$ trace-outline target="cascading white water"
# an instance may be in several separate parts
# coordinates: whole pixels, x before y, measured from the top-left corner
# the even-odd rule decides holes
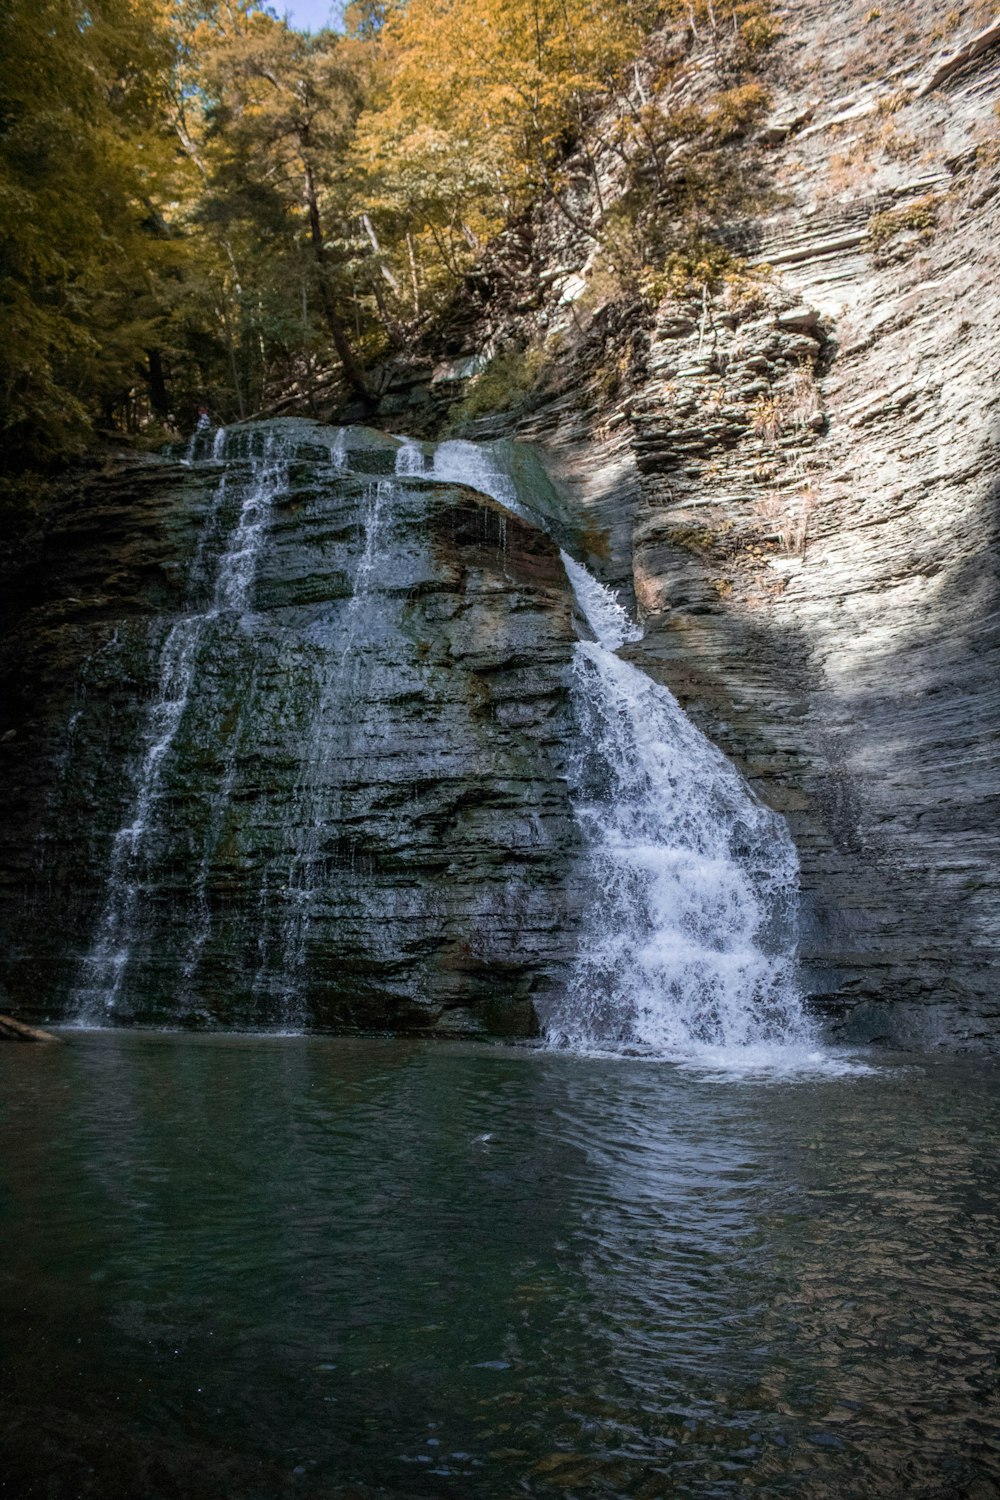
[[[73,1000],[76,1023],[94,1025],[115,1014],[129,962],[141,927],[144,889],[143,871],[147,847],[156,822],[155,813],[164,766],[185,714],[202,647],[211,623],[225,612],[242,612],[247,606],[274,497],[285,487],[292,448],[287,437],[276,431],[266,433],[259,456],[242,432],[233,437],[237,451],[229,454],[226,430],[220,428],[211,441],[211,459],[245,458],[250,470],[232,535],[216,566],[211,604],[205,609],[185,615],[173,624],[160,651],[157,694],[148,711],[142,758],[127,819],[114,837],[107,879],[105,901]],[[226,495],[227,476],[222,474],[205,530],[207,535],[221,512]],[[201,547],[191,564],[190,584],[197,585],[203,562]]]
[[[352,590],[333,651],[328,652],[326,669],[321,681],[306,738],[307,750],[294,796],[298,840],[279,899],[284,912],[280,921],[280,970],[274,973],[265,947],[255,985],[258,992],[276,991],[283,1025],[288,1029],[303,1025],[306,1019],[302,983],[314,910],[324,876],[323,848],[329,831],[324,821],[329,819],[330,726],[338,723],[342,734],[337,746],[341,755],[350,754],[352,729],[351,700],[358,687],[355,678],[361,664],[354,646],[368,605],[373,575],[388,525],[393,489],[391,480],[377,479],[368,484],[363,511],[363,539],[354,570]],[[345,460],[342,442],[339,451],[331,451],[331,461],[342,466]]]
[[[583,916],[579,953],[567,991],[544,1023],[549,1044],[578,1051],[628,1051],[754,1064],[796,1063],[815,1055],[816,1040],[794,981],[798,871],[796,852],[783,819],[759,802],[727,759],[687,718],[669,690],[617,655],[620,646],[643,635],[610,590],[563,551],[562,557],[579,609],[596,639],[577,643],[571,685],[581,733],[570,765],[577,815],[587,842],[589,902]],[[455,440],[438,446],[432,460],[433,477],[468,484],[523,515],[514,480],[488,448]]]
[[[581,611],[597,638],[575,646],[572,689],[581,731],[571,768],[578,816],[586,836],[592,894],[571,985],[547,1027],[551,1043],[576,1050],[635,1050],[662,1055],[769,1063],[807,1054],[816,1044],[794,980],[798,865],[785,822],[757,800],[725,756],[688,720],[671,693],[615,653],[641,634],[610,592],[564,554],[564,562]]]
[[[489,496],[517,515],[525,517],[526,513],[520,502],[515,481],[497,460],[490,448],[463,439],[452,439],[435,446],[429,474],[440,482],[460,483]]]
[[[418,476],[424,474],[427,468],[427,463],[422,447],[415,440],[408,438],[402,438],[396,454],[395,465],[395,472],[401,476]]]
[[[577,961],[565,994],[544,1020],[550,1044],[579,1051],[611,1051],[773,1063],[816,1046],[793,981],[797,865],[784,821],[761,804],[719,750],[689,722],[670,693],[616,653],[641,635],[613,594],[563,553],[580,613],[594,637],[575,646],[571,684],[580,733],[570,757],[571,790],[586,845],[584,883],[588,894]],[[429,448],[405,438],[396,451],[396,479],[372,479],[353,551],[351,596],[315,625],[313,698],[298,706],[306,749],[294,795],[294,843],[286,873],[264,883],[258,989],[274,995],[280,1021],[290,1029],[305,1023],[305,972],[314,909],[330,878],[330,841],[338,795],[337,762],[355,750],[352,707],[378,667],[368,617],[379,564],[395,526],[393,500],[413,477],[467,485],[537,524],[536,504],[552,505],[521,472],[523,457],[458,440]],[[185,715],[199,661],[226,632],[212,622],[246,615],[274,499],[288,484],[289,464],[302,434],[267,431],[262,454],[253,457],[251,434],[204,436],[199,451],[207,462],[236,458],[249,464],[249,480],[228,497],[223,473],[189,575],[189,599],[210,601],[174,622],[160,649],[157,695],[149,710],[129,814],[114,839],[105,903],[77,992],[77,1021],[94,1025],[117,1011],[131,957],[150,938],[144,908],[164,818],[158,812],[166,767]],[[192,988],[212,930],[208,872],[235,788],[242,711],[221,755],[221,775],[203,821],[201,869],[190,892],[191,927],[181,978]],[[327,462],[339,473],[347,469],[345,431],[328,448]]]
[[[597,580],[587,569],[561,550],[560,555],[580,610],[601,646],[609,652],[617,651],[624,643],[641,640],[643,633],[642,627],[630,620],[627,612],[611,589]]]

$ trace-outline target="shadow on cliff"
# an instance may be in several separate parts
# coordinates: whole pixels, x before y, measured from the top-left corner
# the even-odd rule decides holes
[[[822,635],[768,612],[699,605],[674,608],[656,619],[632,657],[673,691],[696,723],[740,766],[761,798],[786,815],[800,854],[803,898],[801,954],[805,987],[843,1036],[915,1045],[944,1040],[973,1046],[997,1044],[996,933],[1000,928],[1000,671],[1000,480],[982,490],[971,529],[954,535],[953,557],[941,557],[930,534],[912,537],[899,624],[884,646],[859,634]],[[891,597],[881,617],[892,626]],[[830,658],[843,657],[834,676]],[[900,581],[886,579],[888,594]]]

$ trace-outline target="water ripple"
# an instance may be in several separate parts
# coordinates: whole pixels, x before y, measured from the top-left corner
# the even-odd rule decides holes
[[[810,1073],[752,1088],[686,1068],[508,1050],[410,1043],[96,1034],[59,1049],[9,1049],[2,1057],[0,1313],[6,1415],[0,1449],[11,1486],[47,1467],[51,1494],[262,1497],[424,1496],[725,1497],[739,1495],[989,1497],[1000,1479],[999,1073],[983,1063],[895,1059],[841,1077]]]

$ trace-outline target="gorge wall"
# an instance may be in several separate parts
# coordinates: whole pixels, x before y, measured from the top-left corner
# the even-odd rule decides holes
[[[582,172],[576,180],[572,223],[544,205],[506,244],[521,289],[471,313],[449,340],[387,363],[376,422],[401,433],[514,436],[534,446],[557,492],[546,521],[557,540],[634,605],[645,632],[622,653],[664,684],[789,824],[802,863],[802,984],[835,1033],[851,1041],[1000,1046],[1000,751],[1000,517],[1000,118],[1000,30],[985,9],[800,2],[788,7],[768,63],[771,115],[739,149],[769,188],[757,217],[740,225],[747,275],[624,311],[604,287],[596,241],[578,228],[599,206]],[[572,871],[579,835],[565,787],[573,604],[554,541],[491,500],[417,474],[398,476],[390,523],[377,487],[392,477],[400,443],[354,429],[348,474],[338,470],[332,433],[303,425],[244,609],[229,609],[220,563],[233,548],[250,470],[226,497],[211,461],[133,460],[68,491],[7,597],[4,693],[6,983],[20,1014],[50,1016],[55,997],[117,982],[115,924],[135,928],[116,1011],[123,1018],[255,1023],[274,1010],[281,972],[297,974],[293,1003],[329,1025],[530,1031],[539,999],[564,985],[580,908]],[[459,400],[496,351],[527,340],[549,354],[532,399],[471,417]],[[156,788],[160,811],[131,853],[144,773],[183,685],[188,646],[203,666],[204,699]],[[129,892],[151,858],[175,875],[142,923],[132,922]],[[380,594],[374,636],[351,605],[361,588]],[[692,44],[692,90],[711,70],[711,37]],[[597,143],[605,207],[616,191],[616,160]],[[373,691],[351,697],[351,661],[364,657]],[[117,908],[106,893],[116,843],[124,848]],[[322,708],[331,738],[295,735]],[[313,833],[327,822],[340,829],[332,846]]]
[[[855,4],[792,7],[782,48],[782,83],[762,146],[786,205],[759,224],[755,257],[776,269],[757,306],[724,295],[702,309],[667,302],[657,311],[642,385],[604,420],[607,477],[586,494],[597,524],[607,526],[617,574],[631,576],[647,633],[638,656],[669,683],[699,724],[741,764],[763,798],[787,814],[800,854],[804,897],[802,955],[806,987],[848,1037],[995,1045],[1000,1013],[1000,619],[997,590],[1000,412],[996,357],[1000,342],[1000,31],[969,66],[941,77],[941,54],[903,59],[876,81],[858,81],[859,51],[878,59],[878,12]],[[567,480],[594,469],[564,425],[538,431]],[[908,7],[918,39],[934,12]],[[942,48],[954,56],[962,34]]]
[[[532,400],[465,423],[466,433],[513,433],[534,443],[580,521],[578,553],[598,575],[634,596],[646,631],[632,658],[669,685],[698,724],[737,761],[763,799],[787,814],[803,867],[803,983],[838,1033],[848,1038],[995,1047],[1000,1013],[997,985],[1000,930],[1000,619],[997,596],[1000,411],[996,364],[1000,324],[1000,23],[985,5],[884,7],[803,0],[780,10],[781,33],[765,65],[772,113],[741,149],[745,170],[769,183],[770,200],[738,227],[752,274],[696,296],[667,294],[653,311],[618,309],[603,286],[598,246],[549,207],[509,247],[521,297],[488,308],[453,359],[435,371],[400,370],[384,402],[387,419],[411,424],[428,411],[426,391],[467,390],[467,375],[511,339],[556,351]],[[688,97],[696,100],[712,70],[712,37],[689,38]],[[621,165],[598,131],[591,145],[601,165],[603,208],[613,201]],[[601,206],[580,170],[573,214],[597,227]]]
[[[5,721],[0,739],[6,802],[1,851],[5,999],[24,1017],[122,1022],[531,1033],[539,1000],[564,981],[575,940],[573,857],[578,839],[565,777],[574,601],[554,542],[483,494],[396,469],[402,446],[375,433],[287,421],[202,440],[194,462],[150,457],[71,484],[10,590],[2,666]]]

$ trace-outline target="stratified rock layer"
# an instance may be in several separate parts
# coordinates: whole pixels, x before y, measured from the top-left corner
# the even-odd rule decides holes
[[[1000,404],[995,367],[1000,338],[1000,167],[995,106],[1000,82],[1000,34],[979,6],[943,17],[927,0],[881,12],[850,0],[801,0],[767,64],[775,115],[758,138],[759,157],[784,199],[771,218],[743,226],[762,277],[699,298],[667,297],[650,327],[643,368],[614,410],[571,393],[519,422],[518,435],[539,443],[552,474],[588,518],[596,541],[580,555],[605,580],[634,591],[646,636],[632,657],[668,684],[700,727],[738,763],[762,798],[786,814],[802,860],[802,983],[845,1039],[1000,1048]],[[565,337],[554,302],[545,317]]]
[[[137,900],[118,900],[116,942],[129,948],[109,1018],[155,1022],[532,1032],[535,1001],[561,979],[573,946],[572,855],[578,839],[563,777],[568,705],[564,670],[574,642],[571,596],[554,543],[492,500],[463,488],[393,474],[397,444],[357,429],[348,432],[345,473],[330,458],[337,435],[304,422],[278,425],[296,440],[285,487],[274,498],[245,610],[221,609],[199,622],[192,685],[161,768],[137,857],[123,864],[122,880],[138,884]],[[4,644],[2,753],[7,810],[2,834],[4,980],[19,1015],[100,1019],[108,975],[92,960],[109,904],[108,876],[115,836],[133,820],[172,628],[211,599],[212,577],[250,477],[246,459],[193,464],[153,458],[88,482],[67,499],[8,601],[18,622]]]

